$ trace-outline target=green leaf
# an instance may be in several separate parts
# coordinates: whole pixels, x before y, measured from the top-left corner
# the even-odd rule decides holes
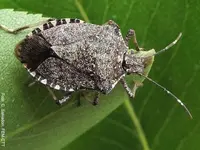
[[[194,119],[190,120],[186,113],[174,100],[174,99],[150,83],[145,81],[144,86],[138,90],[133,105],[138,116],[151,149],[166,150],[172,149],[183,150],[198,150],[200,146],[199,141],[200,137],[199,116],[200,112],[199,107],[200,103],[199,98],[199,77],[200,73],[199,50],[200,44],[198,40],[200,34],[198,27],[200,23],[199,14],[199,10],[200,4],[198,0],[179,0],[175,1],[147,0],[105,0],[101,1],[89,0],[78,1],[80,5],[71,0],[49,1],[42,0],[38,1],[32,0],[2,0],[0,3],[0,8],[13,8],[30,12],[39,13],[49,17],[76,17],[84,20],[86,13],[91,23],[101,24],[112,18],[119,24],[124,35],[130,27],[135,29],[140,46],[148,49],[155,48],[157,51],[173,41],[178,34],[182,32],[183,36],[176,46],[161,55],[156,56],[152,71],[149,76],[154,79],[174,93],[183,101],[192,112]],[[107,117],[99,124],[79,138],[78,137],[111,112],[126,99],[124,91],[121,87],[117,87],[109,97],[103,97],[100,104],[97,109],[92,107],[84,101],[84,105],[80,108],[76,108],[75,101],[60,109],[55,106],[51,98],[45,88],[39,84],[28,89],[24,84],[27,78],[27,74],[18,61],[14,59],[13,53],[14,45],[25,36],[25,32],[16,36],[4,34],[0,30],[0,39],[1,47],[0,66],[2,66],[1,80],[1,93],[5,93],[6,107],[6,120],[7,136],[20,132],[20,135],[16,134],[7,140],[7,149],[68,149],[72,150],[81,149],[95,150],[102,149],[142,149],[143,146],[138,138],[138,134],[133,123],[124,106],[120,106],[117,110]],[[11,28],[15,27],[16,20],[11,27],[8,22],[2,21]],[[85,8],[85,13],[80,9]],[[10,46],[6,43],[10,41]],[[129,47],[134,47],[131,43]],[[6,16],[2,18],[10,18]],[[1,59],[3,55],[5,59]]]

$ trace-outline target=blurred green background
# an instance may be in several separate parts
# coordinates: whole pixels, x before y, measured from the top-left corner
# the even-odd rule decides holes
[[[23,12],[14,12],[11,10],[0,10],[0,23],[10,28],[15,28],[24,25],[36,22],[43,19],[40,14],[44,17],[69,18],[77,18],[84,19],[88,18],[91,23],[98,24],[102,24],[111,19],[118,23],[124,36],[129,28],[135,29],[139,45],[147,49],[155,48],[158,51],[175,39],[181,31],[184,35],[177,44],[167,52],[157,56],[149,76],[171,91],[176,95],[185,103],[192,113],[193,119],[191,120],[184,110],[173,98],[151,83],[145,81],[144,86],[137,91],[136,97],[132,103],[141,125],[149,146],[145,149],[160,150],[200,150],[200,96],[199,92],[200,74],[200,41],[199,43],[200,31],[199,25],[200,23],[200,0],[194,0],[103,0],[99,1],[91,0],[61,0],[57,1],[53,0],[0,0],[0,9],[11,8],[17,11],[24,11],[29,13],[28,15]],[[30,31],[24,31],[17,35],[8,34],[0,29],[0,86],[0,95],[5,98],[6,112],[5,118],[6,124],[6,147],[0,147],[0,149],[23,150],[60,150],[78,150],[82,149],[93,150],[107,149],[120,150],[140,150],[144,149],[144,145],[139,138],[138,133],[132,120],[127,112],[124,102],[128,98],[123,88],[119,85],[107,96],[102,95],[99,106],[95,107],[89,104],[86,100],[82,99],[82,106],[77,108],[75,100],[77,95],[73,95],[72,101],[67,105],[61,108],[55,105],[51,97],[45,87],[39,84],[27,88],[26,84],[30,82],[28,78],[28,73],[15,58],[13,54],[14,46]],[[129,47],[133,47],[132,42]]]

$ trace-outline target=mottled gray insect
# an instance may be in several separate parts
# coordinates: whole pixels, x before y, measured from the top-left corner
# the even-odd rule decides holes
[[[50,19],[36,28],[23,40],[16,46],[15,51],[16,56],[35,79],[45,85],[57,90],[65,91],[65,96],[61,99],[56,101],[57,104],[61,104],[67,101],[73,92],[80,90],[92,90],[96,91],[96,96],[93,101],[94,106],[98,103],[99,93],[107,94],[115,87],[118,82],[121,82],[130,97],[134,97],[136,89],[138,84],[135,84],[133,92],[129,88],[124,78],[125,74],[135,74],[144,77],[153,82],[165,90],[171,95],[176,98],[179,103],[189,112],[183,103],[175,96],[167,90],[147,77],[149,71],[148,67],[152,65],[155,53],[154,49],[145,52],[138,46],[134,30],[129,30],[125,38],[123,38],[118,25],[113,21],[109,21],[103,25],[99,25],[87,23],[78,19]],[[137,50],[129,49],[128,42],[132,37]],[[33,26],[25,26],[12,31],[0,26],[9,32],[14,33]],[[175,41],[161,51],[165,51],[176,43],[180,37],[180,35]]]

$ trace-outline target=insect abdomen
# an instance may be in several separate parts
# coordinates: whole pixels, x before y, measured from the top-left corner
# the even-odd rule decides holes
[[[18,44],[17,45],[15,49],[15,54],[18,59],[29,69],[33,70],[37,68],[40,63],[41,63],[46,59],[51,56],[52,56],[53,52],[53,51],[50,46],[51,46],[47,41],[40,36],[38,35],[34,35],[29,37],[27,37]]]

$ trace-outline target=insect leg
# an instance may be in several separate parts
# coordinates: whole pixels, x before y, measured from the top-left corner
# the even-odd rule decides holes
[[[120,29],[120,28],[117,23],[116,24],[113,20],[109,20],[106,24],[107,24],[113,27],[116,34],[119,35]]]
[[[128,46],[128,43],[131,38],[133,38],[133,42],[135,46],[137,51],[140,51],[140,48],[137,41],[135,31],[133,29],[129,29],[129,30],[126,35],[125,40],[126,45]]]
[[[37,82],[35,81],[34,81],[30,83],[29,82],[28,87],[34,86],[33,85]]]
[[[81,98],[82,92],[79,91],[78,93],[77,100],[77,106],[79,107],[81,104]]]
[[[134,82],[134,86],[132,90],[133,96],[134,97],[135,97],[136,91],[138,88],[137,84],[135,83]]]
[[[42,21],[41,21],[37,23],[33,24],[26,25],[15,29],[9,29],[6,27],[2,25],[0,25],[0,29],[2,29],[7,32],[9,33],[16,34],[19,32],[29,28],[32,28],[43,24],[50,21],[54,20],[56,19],[50,19]]]
[[[66,92],[62,99],[58,100],[57,98],[56,103],[56,104],[61,105],[68,101],[70,98],[73,92]]]
[[[57,101],[57,98],[53,91],[48,87],[47,88],[47,89],[54,100]]]
[[[111,26],[119,28],[119,25],[118,27],[117,22],[116,24],[113,20],[109,20],[106,24],[111,25]]]
[[[134,86],[132,90],[133,96],[134,97],[135,97],[136,91],[139,87],[143,86],[143,84],[139,82],[134,82]]]
[[[135,96],[136,87],[133,91],[134,92],[133,94],[131,90],[128,86],[127,83],[124,78],[121,78],[120,83],[121,81],[121,83],[125,89],[130,98],[134,98]]]
[[[36,82],[37,81],[33,81],[31,77],[32,76],[28,76],[27,81],[26,79],[25,84],[26,88],[28,86],[29,87],[33,86]]]
[[[95,96],[92,102],[93,105],[97,105],[99,102],[100,93],[98,92],[96,92]]]

